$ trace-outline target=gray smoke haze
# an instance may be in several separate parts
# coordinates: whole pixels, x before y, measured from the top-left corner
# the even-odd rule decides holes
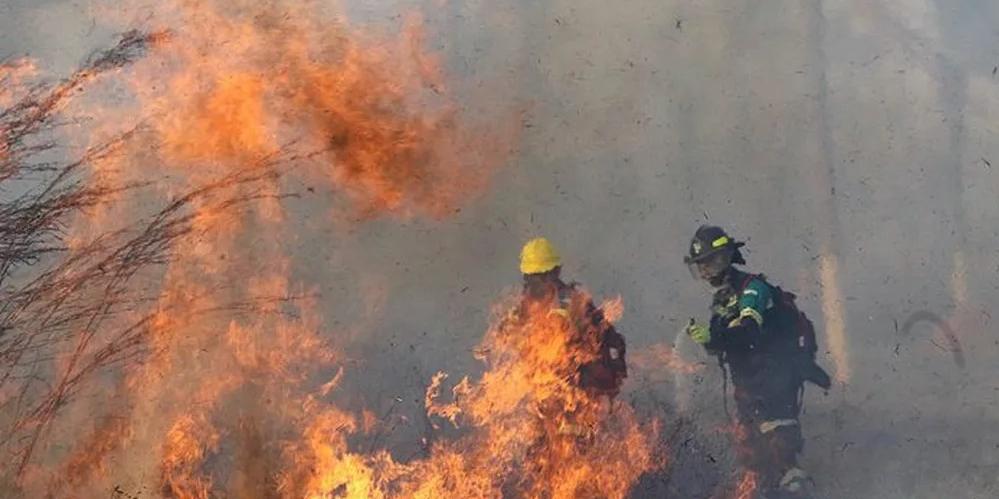
[[[586,284],[598,297],[623,296],[626,310],[619,326],[635,354],[655,344],[672,343],[692,363],[706,359],[677,333],[689,316],[707,316],[708,290],[690,278],[682,260],[690,235],[701,222],[719,224],[748,243],[749,268],[798,293],[803,308],[821,327],[825,323],[819,265],[823,244],[837,257],[849,378],[825,396],[814,389],[806,393],[804,462],[825,497],[919,498],[994,497],[999,489],[999,444],[992,436],[999,417],[999,345],[990,316],[998,295],[996,241],[999,230],[999,136],[995,119],[999,114],[999,4],[989,0],[772,0],[631,0],[612,3],[590,0],[476,0],[467,2],[346,2],[351,16],[392,29],[404,9],[422,8],[433,40],[468,111],[484,115],[525,110],[518,153],[497,175],[489,191],[445,221],[381,221],[353,231],[310,231],[296,243],[295,280],[320,289],[332,328],[356,329],[347,354],[356,362],[347,379],[352,407],[419,418],[424,388],[433,372],[475,373],[479,366],[470,353],[485,330],[491,303],[519,280],[516,259],[522,242],[544,234],[563,250],[565,275]],[[4,0],[0,4],[0,55],[31,55],[47,70],[64,73],[95,47],[106,44],[111,35],[81,2]],[[629,397],[666,399],[697,424],[700,445],[673,448],[678,498],[703,492],[697,476],[728,472],[706,458],[726,453],[720,375],[711,363],[696,375],[632,375]],[[942,333],[924,321],[905,330],[906,319],[924,309],[950,321],[964,350],[965,366],[957,365]],[[321,226],[330,216],[307,197],[290,203],[290,223]],[[403,455],[418,447],[419,428],[402,425],[390,438]],[[832,353],[820,360],[832,368]]]

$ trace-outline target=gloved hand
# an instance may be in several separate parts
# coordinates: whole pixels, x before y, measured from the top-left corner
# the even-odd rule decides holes
[[[699,344],[703,345],[710,342],[711,334],[708,327],[697,323],[691,319],[691,322],[686,326],[685,331],[687,335],[691,337],[692,340]]]

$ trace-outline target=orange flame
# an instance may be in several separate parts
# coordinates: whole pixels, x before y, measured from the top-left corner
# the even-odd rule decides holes
[[[161,2],[152,15],[154,22],[173,23],[170,33],[145,60],[119,74],[130,79],[134,99],[79,98],[73,108],[94,116],[92,135],[81,140],[90,144],[140,123],[144,125],[122,152],[91,166],[104,178],[123,183],[156,179],[163,199],[127,199],[75,227],[70,236],[82,248],[82,242],[134,218],[148,205],[220,182],[218,178],[254,178],[255,170],[280,169],[286,181],[273,174],[255,182],[233,182],[221,194],[195,199],[191,237],[178,240],[168,270],[149,281],[162,287],[144,338],[150,356],[116,374],[115,408],[75,404],[55,426],[76,446],[44,458],[50,469],[34,474],[23,485],[26,495],[102,497],[119,482],[150,484],[170,497],[256,496],[265,493],[282,497],[375,497],[400,494],[404,483],[425,482],[413,473],[436,464],[397,465],[385,452],[351,453],[347,437],[378,426],[370,412],[361,421],[329,402],[344,368],[311,299],[285,300],[295,294],[289,281],[291,231],[281,200],[287,185],[326,185],[338,195],[336,207],[367,216],[424,214],[441,217],[484,187],[492,169],[505,159],[500,146],[510,138],[494,129],[482,134],[464,118],[446,92],[443,75],[434,58],[424,53],[419,22],[408,22],[399,40],[379,40],[319,13],[314,2],[261,3],[257,2]],[[229,303],[250,303],[259,296],[278,300],[253,306],[253,313],[201,317],[194,312],[225,310]],[[71,434],[94,416],[117,410],[112,420],[81,436]],[[235,209],[226,197],[246,200]],[[124,323],[142,313],[122,314]]]
[[[758,486],[757,479],[757,475],[755,472],[747,471],[743,473],[743,474],[736,488],[734,499],[754,499]]]
[[[287,454],[299,457],[296,467],[282,474],[282,497],[413,497],[417,498],[517,496],[563,498],[590,497],[624,497],[639,475],[659,465],[651,454],[657,428],[639,425],[627,404],[611,404],[575,386],[569,379],[578,363],[593,356],[585,345],[573,340],[573,330],[563,318],[537,308],[531,308],[525,316],[512,321],[507,314],[499,315],[477,351],[489,368],[477,383],[465,378],[452,389],[453,399],[450,403],[437,403],[446,374],[440,372],[433,377],[425,395],[428,413],[469,427],[465,435],[453,441],[440,441],[431,447],[427,458],[399,464],[383,451],[361,456],[350,451],[345,436],[356,429],[354,419],[331,407],[305,431],[304,443],[290,448]]]
[[[9,107],[26,89],[27,84],[38,75],[38,69],[34,60],[27,58],[21,58],[0,63],[0,107]]]
[[[449,215],[457,203],[482,190],[493,166],[502,157],[500,133],[480,133],[459,118],[456,107],[444,94],[443,75],[438,63],[422,50],[423,32],[417,17],[407,23],[399,40],[373,42],[340,19],[317,17],[315,2],[286,2],[280,6],[245,1],[234,2],[170,2],[162,8],[180,20],[169,41],[151,66],[140,69],[133,84],[144,108],[154,110],[158,118],[152,122],[168,166],[200,169],[219,164],[238,168],[283,150],[290,151],[305,164],[304,177],[328,181],[349,200],[362,216],[425,213],[436,216]]]
[[[461,497],[488,497],[500,495],[512,483],[521,496],[567,498],[584,496],[623,497],[641,474],[658,466],[651,450],[657,428],[646,428],[639,424],[629,406],[586,391],[572,382],[576,367],[594,359],[597,348],[579,338],[581,332],[561,315],[550,313],[547,307],[529,304],[522,316],[500,314],[478,350],[489,368],[479,381],[471,382],[466,378],[453,389],[454,401],[449,404],[433,404],[443,375],[436,375],[428,392],[429,412],[456,422],[463,417],[471,426],[471,433],[459,441],[437,447],[433,457],[444,460],[430,462],[434,480],[421,482],[418,490],[430,497],[449,494],[449,485],[462,484]],[[583,295],[573,301],[570,316],[579,317],[589,299]]]
[[[259,169],[284,175],[263,175],[260,182],[233,182],[224,193],[246,201],[237,209],[216,195],[196,200],[192,236],[178,241],[168,268],[144,282],[160,292],[142,340],[148,351],[141,361],[112,373],[114,407],[74,406],[56,426],[76,444],[44,458],[52,467],[23,485],[27,495],[58,497],[101,497],[121,481],[144,484],[169,497],[379,498],[384,497],[499,497],[510,491],[523,497],[624,497],[641,474],[662,465],[652,454],[658,426],[640,423],[630,405],[580,388],[573,380],[577,369],[597,356],[596,336],[561,317],[531,306],[515,321],[497,315],[478,350],[487,370],[477,381],[466,377],[453,388],[451,402],[438,401],[446,374],[434,376],[426,393],[427,414],[463,427],[460,437],[426,443],[426,457],[399,463],[384,449],[358,450],[351,440],[379,427],[371,412],[355,415],[333,403],[345,368],[338,337],[324,325],[317,300],[289,280],[294,234],[281,201],[289,185],[323,183],[337,195],[337,206],[368,218],[380,216],[444,215],[483,189],[493,168],[505,159],[501,149],[510,137],[501,130],[480,135],[449,96],[437,61],[423,51],[420,23],[407,22],[400,40],[377,40],[319,13],[315,2],[161,1],[152,19],[176,24],[156,52],[130,72],[135,107],[99,102],[97,129],[103,134],[141,122],[145,126],[119,156],[93,166],[96,172],[125,181],[156,179],[159,199],[128,199],[98,219],[84,220],[71,236],[82,239],[134,218],[146,203],[169,202],[173,196]],[[116,409],[116,420],[76,435],[95,410],[104,417]],[[622,317],[623,304],[619,298],[603,305],[605,317],[612,322]],[[584,293],[573,301],[570,316],[581,314],[590,299]],[[262,304],[244,305],[259,297],[274,298]],[[129,310],[123,322],[142,314]]]
[[[217,449],[219,437],[207,422],[185,415],[175,422],[167,433],[163,446],[163,459],[161,464],[163,488],[170,492],[172,496],[188,499],[208,499],[212,485],[211,478],[200,474],[198,469],[206,454]]]
[[[603,311],[604,317],[609,323],[616,323],[623,317],[624,309],[624,303],[621,296],[614,297],[616,298],[606,300],[601,304],[600,309]]]

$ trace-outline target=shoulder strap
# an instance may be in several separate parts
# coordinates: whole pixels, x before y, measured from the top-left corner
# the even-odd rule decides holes
[[[753,274],[747,273],[744,277],[742,281],[741,281],[737,290],[737,293],[740,294],[745,291],[749,284],[755,279],[759,279],[763,280],[762,274]]]

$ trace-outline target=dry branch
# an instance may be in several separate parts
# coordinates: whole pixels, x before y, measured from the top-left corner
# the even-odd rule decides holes
[[[142,131],[132,130],[91,148],[75,160],[52,159],[60,153],[55,133],[61,108],[99,75],[132,63],[167,35],[129,32],[113,48],[96,53],[68,78],[54,83],[36,83],[23,90],[7,108],[0,107],[0,458],[11,479],[23,472],[44,433],[59,411],[93,376],[109,368],[144,357],[149,349],[147,338],[157,314],[171,311],[158,309],[159,287],[143,284],[161,274],[179,241],[193,235],[195,210],[231,213],[248,208],[250,202],[266,195],[265,186],[277,179],[277,163],[294,160],[279,154],[176,196],[145,216],[74,243],[71,248],[64,241],[69,225],[88,210],[101,205],[112,207],[143,195],[150,185],[136,182],[116,185],[88,178],[88,166],[118,153]],[[183,310],[185,316],[260,312],[275,302],[295,297],[282,297],[255,297],[199,310]]]

